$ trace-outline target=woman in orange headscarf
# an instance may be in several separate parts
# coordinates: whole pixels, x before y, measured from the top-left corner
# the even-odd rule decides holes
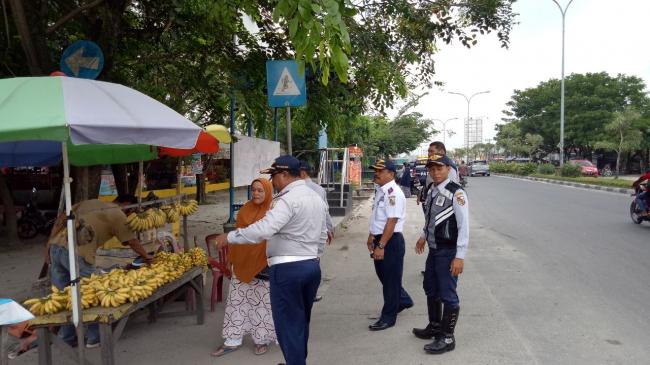
[[[266,240],[257,244],[249,245],[229,245],[229,262],[231,266],[232,276],[227,300],[223,325],[223,333],[224,343],[211,354],[215,356],[221,356],[240,348],[244,334],[250,334],[255,344],[255,354],[260,355],[266,353],[268,349],[268,345],[276,339],[270,303],[270,288],[268,278],[264,273],[267,267],[266,248]],[[244,228],[261,219],[271,207],[272,197],[272,184],[268,179],[260,178],[253,181],[251,185],[252,199],[245,204],[238,212],[236,222],[236,228]]]

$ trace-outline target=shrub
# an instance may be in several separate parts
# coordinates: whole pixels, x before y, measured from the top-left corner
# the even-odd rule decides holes
[[[517,166],[517,170],[516,174],[520,175],[527,176],[533,173],[537,170],[537,166],[535,163],[529,162],[528,163],[520,164],[515,164],[519,166]]]
[[[542,164],[538,166],[537,171],[538,173],[546,175],[551,175],[555,174],[556,170],[555,166],[551,164]]]
[[[492,162],[488,165],[490,166],[490,171],[494,173],[513,173],[512,168],[512,164],[510,164],[503,162]]]
[[[579,166],[568,163],[567,163],[563,165],[563,166],[560,170],[560,175],[564,177],[577,177],[581,176],[581,170]]]
[[[533,163],[526,163],[522,164],[518,163],[493,162],[489,164],[491,172],[496,173],[500,173],[520,175],[526,176],[531,174],[537,171],[537,165]]]

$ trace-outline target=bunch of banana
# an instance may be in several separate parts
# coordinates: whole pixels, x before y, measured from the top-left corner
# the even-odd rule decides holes
[[[152,295],[154,288],[150,286],[148,280],[144,278],[138,278],[134,284],[131,288],[128,296],[128,300],[132,303],[139,301],[148,297]]]
[[[127,287],[115,288],[109,285],[107,285],[96,291],[97,298],[98,298],[102,307],[117,307],[127,302],[129,293],[130,293],[131,289]]]
[[[154,228],[161,228],[165,226],[167,222],[167,215],[160,209],[156,208],[152,208],[147,211],[151,217],[153,224]]]
[[[164,212],[166,217],[167,223],[174,223],[179,221],[180,220],[180,216],[179,209],[176,205],[164,205],[160,207],[160,210]]]
[[[204,267],[208,265],[208,260],[207,256],[206,251],[201,248],[197,247],[195,247],[189,250],[194,267],[195,266],[202,266]]]
[[[89,285],[81,285],[80,291],[81,293],[81,302],[84,309],[91,308],[89,307],[94,307],[100,304],[100,302],[97,296],[96,290],[93,286]]]
[[[195,200],[182,200],[178,205],[180,214],[184,216],[192,215],[198,211],[198,202]]]
[[[53,314],[65,309],[69,300],[68,294],[64,291],[60,291],[54,286],[52,286],[52,293],[46,297],[29,299],[24,302],[24,306],[30,306],[29,311],[34,314],[37,315]]]
[[[134,232],[140,232],[149,230],[154,227],[154,222],[151,214],[147,212],[141,212],[137,213],[131,213],[127,218],[127,224],[130,230]]]

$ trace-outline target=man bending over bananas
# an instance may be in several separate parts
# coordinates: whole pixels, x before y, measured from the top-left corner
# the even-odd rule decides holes
[[[153,260],[147,253],[134,234],[126,225],[127,217],[120,207],[137,202],[136,198],[131,195],[124,195],[116,198],[112,204],[95,199],[84,201],[73,206],[72,213],[75,217],[79,273],[81,277],[89,276],[96,270],[95,265],[96,250],[115,237],[124,245],[129,247],[145,259],[148,264]],[[61,214],[57,220],[49,237],[46,258],[50,266],[52,284],[62,291],[70,282],[69,257],[67,246],[67,232],[65,214]],[[98,347],[100,342],[98,324],[88,325],[87,334],[86,348]],[[59,335],[63,340],[72,345],[77,343],[74,325],[61,326]]]

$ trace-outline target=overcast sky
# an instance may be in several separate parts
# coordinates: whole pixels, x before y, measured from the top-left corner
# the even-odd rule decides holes
[[[463,146],[463,122],[467,112],[467,104],[463,96],[449,95],[445,91],[454,91],[470,95],[478,91],[490,90],[489,94],[476,96],[471,102],[470,113],[472,117],[483,117],[483,139],[494,138],[494,125],[501,122],[502,113],[514,90],[533,87],[550,78],[561,78],[561,14],[553,0],[518,0],[514,6],[518,23],[512,28],[510,49],[502,49],[495,35],[483,36],[477,45],[469,50],[459,44],[443,45],[435,59],[436,63],[437,79],[445,83],[444,91],[432,90],[415,109],[429,118],[447,119],[455,117],[460,119],[448,123],[447,128],[457,132],[452,138],[447,138],[447,144],[450,149]],[[650,12],[650,0],[574,0],[567,12],[566,23],[565,74],[605,71],[612,75],[620,73],[638,76],[650,85],[650,30],[647,23]],[[569,0],[558,0],[564,7]],[[441,123],[436,123],[437,129],[442,129]],[[442,135],[433,138],[442,140]]]

